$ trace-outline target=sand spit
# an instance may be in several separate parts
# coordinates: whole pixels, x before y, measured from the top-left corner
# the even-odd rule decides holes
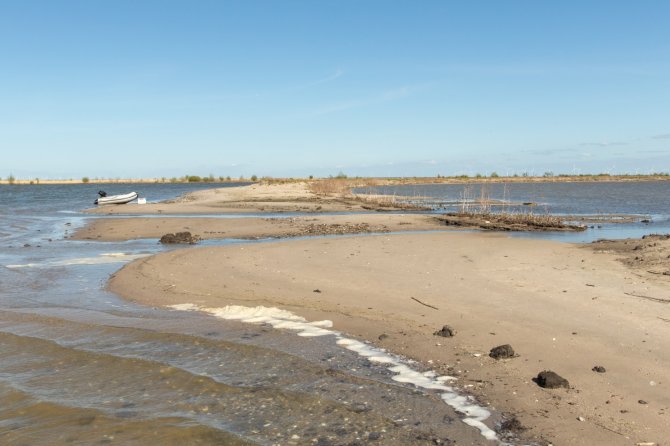
[[[326,213],[331,212],[355,212],[381,210],[389,211],[415,208],[399,201],[390,204],[386,199],[374,200],[353,195],[346,190],[325,190],[320,192],[313,188],[313,183],[303,182],[264,184],[258,183],[246,186],[210,189],[187,194],[175,200],[141,205],[131,204],[116,206],[103,206],[88,210],[89,213],[102,214],[182,214],[233,213],[273,213],[296,212]]]
[[[202,308],[222,308],[230,305],[274,307],[287,310],[309,321],[331,320],[336,331],[418,361],[440,374],[458,377],[455,385],[477,396],[479,402],[507,416],[506,428],[533,443],[568,445],[664,443],[670,430],[670,378],[670,279],[668,262],[670,238],[654,235],[638,241],[605,241],[583,246],[546,241],[510,238],[498,233],[458,233],[431,215],[384,213],[338,215],[327,212],[358,211],[377,205],[334,193],[316,193],[306,182],[209,190],[193,193],[173,202],[99,208],[93,212],[115,214],[158,214],[150,217],[92,219],[74,238],[100,240],[158,237],[187,230],[198,237],[244,239],[331,234],[383,233],[366,237],[315,238],[249,245],[185,248],[134,261],[113,276],[108,284],[112,291],[143,304],[161,306],[190,304]],[[310,212],[314,215],[284,218],[240,217],[235,213]],[[568,381],[568,387],[543,388],[538,385],[553,372]],[[168,214],[221,214],[218,218],[168,216]],[[504,346],[509,355],[491,354],[494,348]],[[436,335],[448,325],[454,336]],[[384,234],[404,231],[431,231],[422,233]]]
[[[304,236],[394,232],[407,231],[450,230],[432,215],[408,214],[353,214],[351,215],[320,215],[282,218],[259,218],[255,217],[223,218],[189,217],[116,218],[94,219],[85,227],[77,231],[73,238],[83,240],[115,241],[140,238],[159,238],[165,234],[187,231],[203,239],[221,239],[226,238],[247,239],[279,238]]]
[[[670,366],[670,306],[654,300],[634,298],[635,294],[664,298],[670,296],[670,284],[663,276],[641,277],[610,255],[566,244],[544,241],[511,239],[497,234],[444,233],[434,233],[288,241],[256,245],[185,249],[138,260],[118,272],[110,281],[110,289],[129,299],[150,305],[176,305],[188,303],[211,308],[229,305],[280,307],[311,320],[331,319],[336,330],[427,364],[440,374],[457,376],[459,385],[478,396],[479,401],[499,411],[515,415],[527,438],[560,445],[604,444],[627,445],[643,442],[662,444],[670,430],[670,396],[667,370]],[[570,388],[542,389],[532,379],[547,369],[569,380]],[[517,356],[501,360],[488,357],[490,349],[501,344],[512,344]],[[447,323],[457,331],[451,339],[433,335]],[[606,368],[606,373],[593,372],[595,365]]]

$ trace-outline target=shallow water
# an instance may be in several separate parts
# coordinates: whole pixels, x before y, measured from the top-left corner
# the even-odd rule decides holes
[[[94,201],[99,185],[68,186],[0,186],[0,213],[4,224],[0,231],[0,436],[2,444],[240,444],[431,444],[453,438],[460,444],[489,444],[480,433],[462,422],[462,417],[440,399],[442,392],[398,383],[390,369],[339,344],[334,336],[300,337],[290,330],[274,329],[268,324],[252,324],[223,319],[204,313],[147,308],[127,302],[103,289],[109,275],[130,260],[167,249],[153,240],[108,243],[68,240],[70,234],[89,217],[78,212]],[[187,191],[213,185],[128,185],[151,201],[175,197]],[[106,189],[109,194],[129,191],[117,185],[119,190]],[[217,243],[246,243],[238,240]]]
[[[639,237],[653,233],[670,233],[670,181],[645,181],[641,182],[572,182],[540,183],[434,184],[369,187],[356,189],[355,193],[363,193],[410,197],[411,201],[430,206],[436,213],[457,211],[483,196],[501,203],[491,208],[493,212],[501,211],[523,213],[605,217],[609,215],[625,215],[637,217],[637,221],[630,223],[588,223],[589,227],[585,232],[573,233],[513,233],[509,235],[521,237],[551,239],[565,242],[584,243],[604,238],[617,239]]]

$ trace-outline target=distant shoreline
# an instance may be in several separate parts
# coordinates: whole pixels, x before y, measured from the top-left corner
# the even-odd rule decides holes
[[[80,184],[174,184],[197,183],[223,184],[245,182],[273,183],[338,181],[353,187],[372,185],[437,184],[488,183],[545,183],[568,182],[619,182],[642,181],[670,181],[670,174],[630,175],[589,174],[585,175],[526,176],[469,176],[407,177],[368,177],[342,178],[338,177],[307,179],[303,178],[270,178],[266,177],[259,179],[251,178],[223,179],[213,179],[206,177],[196,177],[196,181],[186,178],[173,179],[160,178],[84,179],[58,179],[20,178],[12,179],[4,178],[0,179],[0,185],[57,185]]]
[[[6,179],[0,179],[0,184],[27,185],[58,185],[81,184],[178,184],[199,183],[222,184],[246,182],[252,182],[248,179],[239,179],[219,181],[220,180],[210,181],[184,181],[180,180],[176,181],[149,178],[137,179],[92,179],[85,181],[81,179],[16,179],[11,182]]]

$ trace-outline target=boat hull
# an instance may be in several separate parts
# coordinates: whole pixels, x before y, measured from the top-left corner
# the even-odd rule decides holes
[[[132,192],[127,194],[109,196],[101,197],[95,200],[94,204],[98,205],[117,204],[124,204],[134,200],[139,196],[136,192]]]

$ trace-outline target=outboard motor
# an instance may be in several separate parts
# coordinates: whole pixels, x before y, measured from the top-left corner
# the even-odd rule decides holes
[[[99,192],[98,190],[98,195],[101,197],[106,197],[107,195],[108,194],[104,191],[100,190]]]

